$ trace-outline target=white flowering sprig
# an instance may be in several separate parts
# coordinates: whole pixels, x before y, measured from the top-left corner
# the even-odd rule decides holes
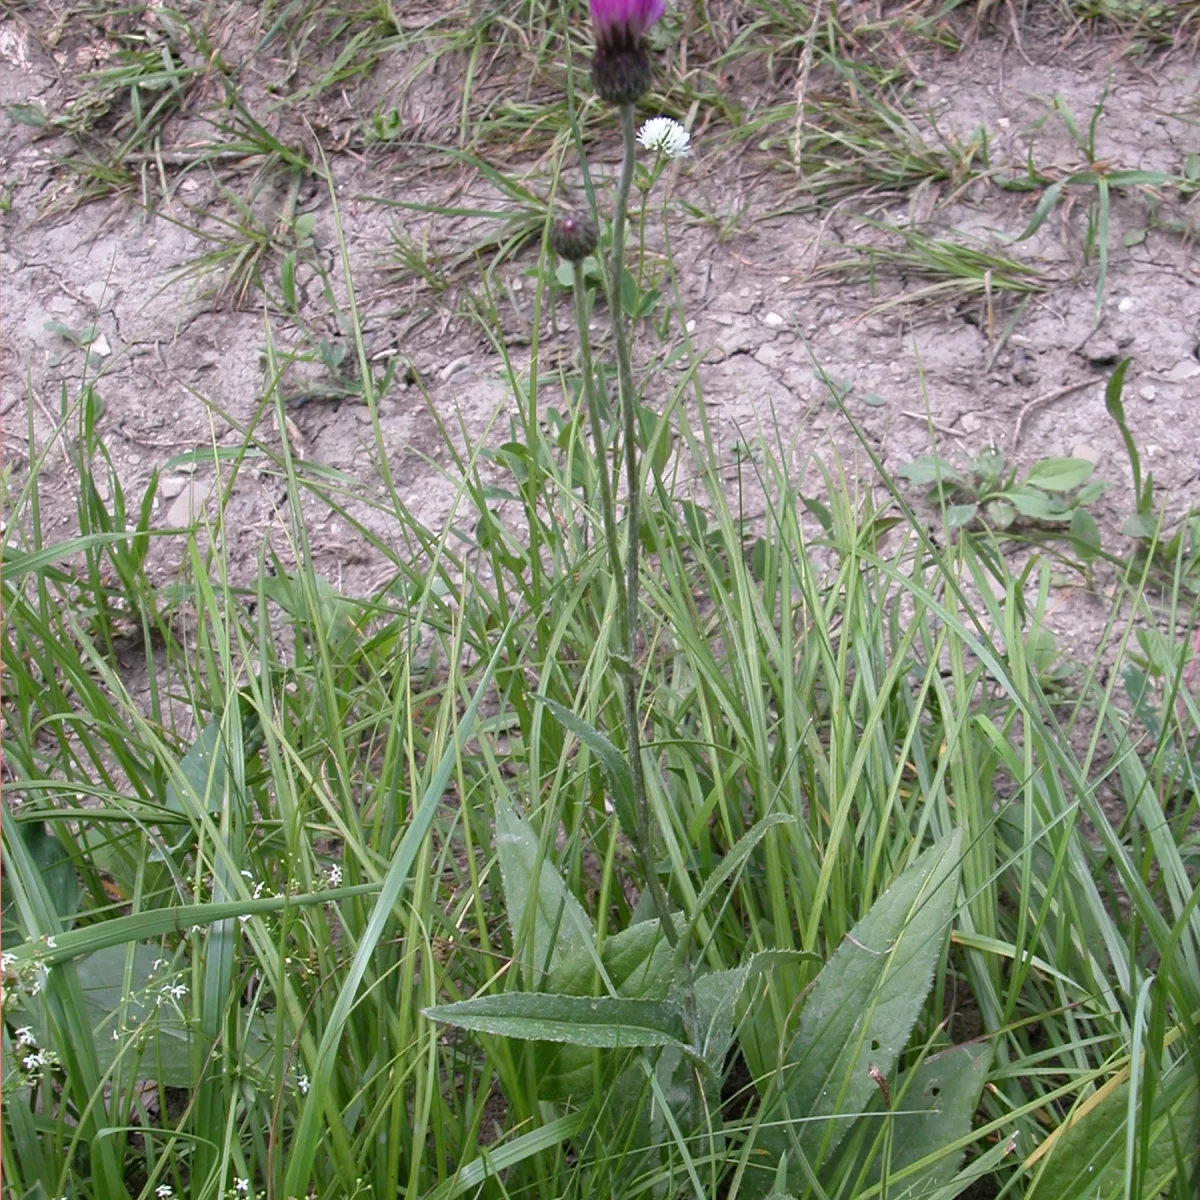
[[[637,140],[644,149],[671,159],[683,158],[690,153],[691,143],[691,136],[684,126],[672,118],[659,116],[651,119],[644,123],[638,133]]]
[[[44,937],[26,944],[32,946],[32,956],[21,957],[11,952],[4,952],[0,957],[0,977],[6,995],[10,987],[18,992],[25,992],[31,997],[36,997],[45,987],[48,981],[50,968],[43,959],[43,947],[53,950],[58,949],[54,937]]]
[[[24,1027],[18,1031],[17,1050],[21,1068],[18,1086],[30,1086],[40,1081],[45,1070],[57,1066],[60,1060],[57,1054],[52,1050],[37,1047],[30,1028]],[[21,1050],[28,1051],[22,1054]]]

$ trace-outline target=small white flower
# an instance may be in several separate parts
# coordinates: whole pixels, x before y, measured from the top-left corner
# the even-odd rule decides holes
[[[262,880],[256,884],[252,894],[252,899],[257,900],[261,895],[265,885],[265,884]]]
[[[238,917],[240,922],[244,927],[251,919],[253,914],[245,914]]]
[[[111,1036],[113,1041],[118,1041],[120,1040],[118,1031],[114,1026]]]
[[[58,949],[57,948],[56,940],[54,936],[45,936],[45,943],[48,948],[52,950]]]
[[[342,870],[339,865],[335,864],[329,867],[327,878],[329,886],[333,888],[339,887],[342,882]]]
[[[152,965],[152,972],[156,972],[163,966],[167,964],[167,960],[163,958],[157,958]]]
[[[0,972],[6,973],[15,967],[16,961],[16,955],[11,952],[5,952],[0,955]]]
[[[15,1030],[17,1041],[16,1045],[18,1049],[28,1046],[34,1046],[36,1043],[33,1033],[32,1028],[28,1026],[24,1026]]]
[[[681,158],[689,153],[691,140],[689,132],[678,122],[668,117],[657,117],[649,120],[641,128],[637,136],[640,144],[649,151],[662,154],[669,158]]]
[[[302,1096],[307,1094],[310,1088],[310,1080],[306,1073],[299,1076],[297,1083],[297,1086]]]
[[[188,985],[178,984],[170,988],[170,993],[173,999],[179,1000],[187,996],[189,991]]]
[[[253,873],[247,869],[243,869],[240,873],[243,877],[249,879],[253,879]]]
[[[190,927],[190,933],[202,933],[204,928],[201,924],[195,924]]]
[[[41,1067],[48,1065],[49,1060],[44,1051],[38,1050],[23,1059],[23,1064],[26,1070],[31,1072]]]
[[[156,1189],[156,1196],[161,1200],[167,1200],[174,1195],[172,1187],[167,1184],[161,1184]]]
[[[237,1178],[235,1181],[235,1187],[238,1194],[247,1194],[249,1191],[250,1182],[248,1178]]]

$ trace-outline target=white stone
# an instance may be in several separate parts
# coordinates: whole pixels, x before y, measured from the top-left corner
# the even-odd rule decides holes
[[[772,311],[766,313],[762,319],[764,324],[771,328],[781,328],[785,322],[784,316]]]
[[[1147,402],[1152,402],[1156,399],[1157,393],[1156,388],[1152,385],[1145,385],[1140,390],[1139,394],[1142,399]]]
[[[1184,359],[1179,362],[1167,372],[1165,378],[1170,382],[1178,383],[1188,381],[1200,375],[1200,363],[1192,359]]]
[[[1118,303],[1117,307],[1119,312],[1124,313],[1131,311],[1135,305],[1133,298],[1127,296],[1122,298]]]
[[[175,498],[166,514],[166,525],[173,527],[190,526],[201,518],[206,503],[212,491],[212,484],[193,481]]]

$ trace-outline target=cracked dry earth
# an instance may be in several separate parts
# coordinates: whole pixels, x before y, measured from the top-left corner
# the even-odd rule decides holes
[[[953,462],[995,445],[1027,465],[1044,456],[1083,456],[1111,486],[1094,508],[1107,550],[1129,552],[1119,527],[1132,509],[1130,465],[1103,403],[1103,384],[1118,358],[1133,358],[1126,386],[1127,416],[1173,521],[1200,498],[1200,263],[1194,251],[1200,204],[1187,189],[1113,189],[1107,278],[1097,315],[1097,264],[1086,254],[1093,189],[1069,189],[1032,238],[1014,241],[1031,220],[1039,193],[1005,190],[985,176],[856,197],[814,211],[796,174],[747,144],[727,145],[718,129],[696,130],[694,155],[670,167],[671,237],[692,339],[704,362],[697,376],[725,452],[762,434],[785,447],[810,494],[822,486],[814,461],[871,477],[869,458],[825,380],[843,391],[846,411],[890,472],[930,449],[931,434]],[[25,477],[27,454],[41,455],[46,540],[72,534],[78,481],[62,446],[50,444],[62,409],[90,379],[104,402],[100,430],[132,508],[159,470],[154,524],[171,529],[213,513],[214,467],[172,461],[192,450],[239,446],[249,428],[268,446],[286,435],[302,456],[382,495],[376,436],[365,405],[335,389],[314,348],[322,339],[349,363],[355,356],[312,263],[320,263],[334,282],[337,307],[347,309],[345,278],[328,189],[307,185],[295,197],[298,214],[312,214],[312,249],[297,271],[298,317],[269,308],[253,290],[238,309],[218,272],[202,269],[229,212],[219,180],[199,170],[168,173],[153,213],[120,197],[41,217],[67,186],[54,161],[62,146],[9,119],[2,153],[11,206],[3,226],[2,444],[12,497]],[[398,492],[415,516],[437,530],[450,514],[457,488],[438,422],[478,443],[505,441],[517,410],[501,358],[452,283],[442,291],[395,270],[394,234],[451,254],[473,234],[463,223],[388,206],[386,199],[497,208],[506,201],[460,167],[436,168],[403,149],[340,150],[331,136],[328,153],[368,357],[380,372],[389,360],[412,364],[423,388],[402,365],[378,404],[382,442]],[[1023,175],[1029,160],[1048,178],[1082,169],[1084,155],[1053,107],[1058,95],[1085,128],[1100,101],[1095,154],[1113,169],[1189,174],[1200,151],[1200,72],[1191,56],[1122,57],[1106,42],[1025,36],[1022,48],[990,35],[958,55],[918,58],[910,112],[929,146],[965,145],[986,129],[989,165],[996,179]],[[990,293],[928,292],[935,279],[882,253],[909,235],[967,243],[1017,257],[1040,285],[1024,303],[995,283]],[[225,549],[235,575],[252,578],[265,542],[290,558],[279,475],[262,467],[241,472],[226,507]],[[364,595],[391,573],[341,518],[308,496],[309,531],[317,569],[344,591]],[[0,103],[54,106],[61,77],[12,20],[0,23]],[[499,316],[518,370],[528,371],[536,251],[528,249],[500,269]],[[1104,622],[1109,602],[1074,582],[1055,603],[1054,632],[1084,653]],[[265,406],[268,330],[274,354],[307,356],[284,375],[290,425],[280,432]],[[380,539],[400,545],[399,522],[360,498],[349,507]],[[183,536],[156,541],[151,569],[169,581],[182,555]],[[616,175],[615,139],[593,150],[593,176],[610,183]],[[638,335],[646,362],[677,344],[678,324],[661,346],[649,324]],[[568,340],[545,324],[542,362],[570,353]],[[255,199],[265,223],[284,201],[282,184]],[[659,408],[678,380],[668,367],[646,398]],[[559,296],[559,329],[569,329],[569,297]],[[90,350],[63,334],[91,329]],[[263,274],[277,280],[278,262],[266,259]]]

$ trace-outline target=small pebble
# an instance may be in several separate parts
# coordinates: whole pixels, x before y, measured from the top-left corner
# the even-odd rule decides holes
[[[695,319],[690,319],[686,322],[685,327],[686,331],[690,334],[695,332],[696,327],[696,323]]]
[[[772,311],[766,313],[763,318],[763,323],[770,328],[781,328],[785,322],[784,316]]]
[[[199,520],[212,490],[212,483],[191,482],[174,500],[167,512],[165,522],[167,526],[174,527],[188,526]]]
[[[1129,297],[1123,297],[1118,303],[1117,307],[1119,312],[1124,313],[1131,311],[1135,305],[1133,298]]]
[[[463,356],[453,360],[440,370],[439,375],[439,379],[443,381],[447,381],[454,375],[470,367],[472,361],[469,356]]]
[[[168,475],[160,478],[159,485],[160,493],[164,499],[172,500],[181,493],[188,484],[188,480],[184,477],[176,475]]]
[[[1166,379],[1170,382],[1186,382],[1200,375],[1200,363],[1193,359],[1184,359],[1177,363],[1166,375]]]
[[[1075,446],[1072,451],[1072,457],[1081,460],[1088,462],[1094,465],[1098,463],[1102,453],[1090,444],[1082,443]]]
[[[1120,349],[1113,338],[1097,338],[1086,347],[1085,354],[1087,361],[1094,366],[1106,365],[1115,362],[1120,356]]]
[[[1156,398],[1157,394],[1156,389],[1153,385],[1146,385],[1141,388],[1139,393],[1142,399],[1147,402],[1153,402]]]

